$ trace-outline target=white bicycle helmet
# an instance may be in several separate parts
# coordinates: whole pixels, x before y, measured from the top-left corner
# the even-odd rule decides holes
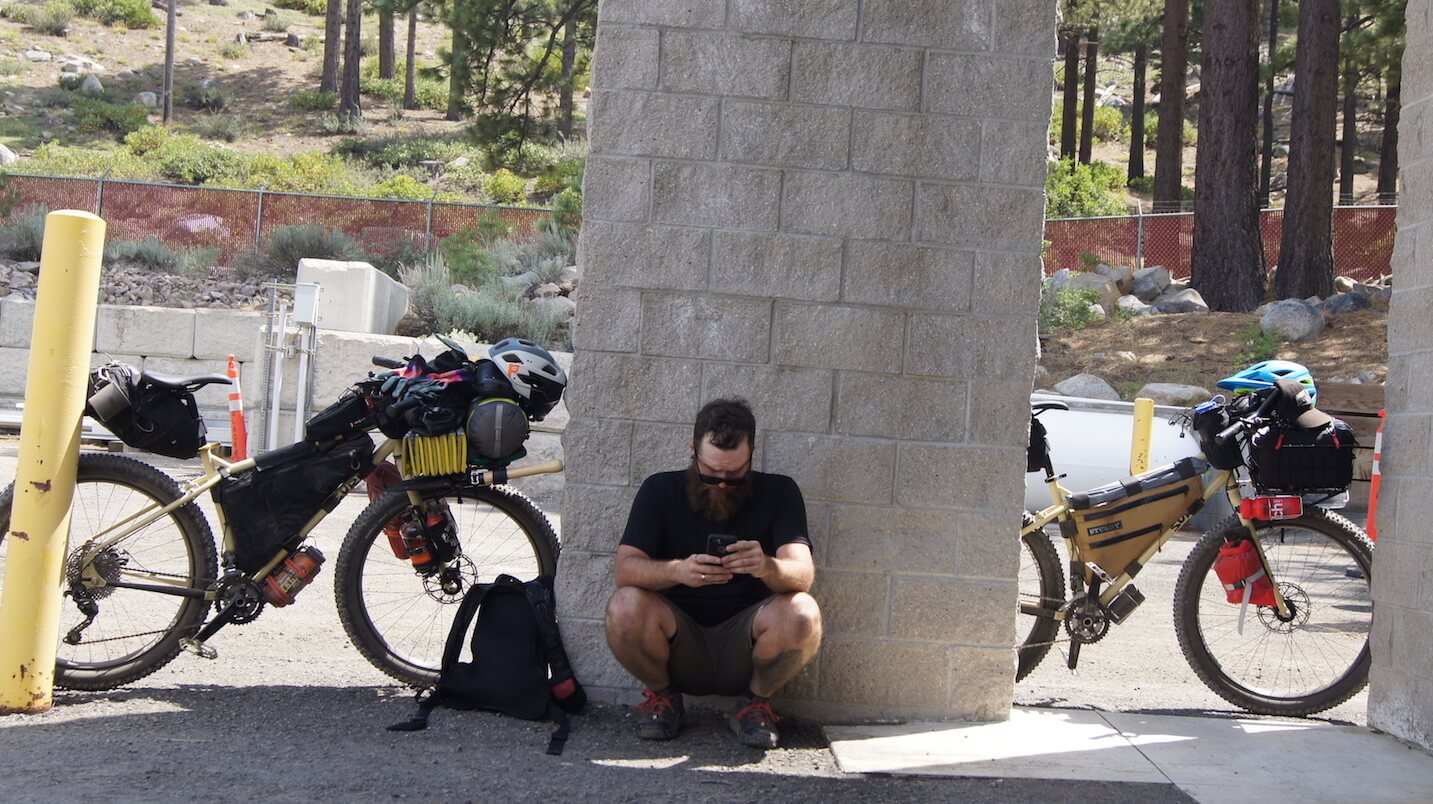
[[[488,354],[502,369],[517,395],[520,406],[533,421],[541,421],[560,400],[568,381],[566,373],[547,350],[532,341],[519,338],[507,338],[493,345]]]

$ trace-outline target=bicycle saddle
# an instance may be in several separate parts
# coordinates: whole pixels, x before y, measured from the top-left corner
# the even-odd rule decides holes
[[[178,390],[187,390],[192,391],[211,384],[231,384],[231,380],[226,376],[218,374],[213,374],[190,376],[173,376],[144,371],[141,375],[141,379],[162,387]]]

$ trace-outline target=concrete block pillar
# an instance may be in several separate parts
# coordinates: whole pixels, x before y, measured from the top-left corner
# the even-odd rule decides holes
[[[1433,0],[1410,0],[1407,7],[1407,39],[1402,77],[1404,104],[1399,134],[1401,182],[1397,232],[1393,263],[1395,281],[1389,320],[1389,374],[1386,393],[1388,415],[1381,465],[1383,480],[1378,512],[1378,540],[1374,553],[1374,614],[1368,725],[1433,749],[1433,533],[1428,526],[1433,520],[1433,465],[1430,461],[1433,424],[1433,322],[1427,312],[1433,301],[1433,59]]]
[[[637,686],[606,651],[601,624],[615,551],[632,497],[645,475],[686,465],[692,418],[704,400],[731,393],[752,401],[758,420],[757,468],[794,476],[807,497],[827,637],[817,662],[787,690],[786,705],[830,717],[858,714],[1004,719],[1012,693],[1017,524],[1023,492],[1024,443],[1033,370],[1054,16],[1052,0],[603,0],[599,13],[580,254],[582,277],[565,447],[568,464],[559,591],[565,634],[583,683],[616,698]]]

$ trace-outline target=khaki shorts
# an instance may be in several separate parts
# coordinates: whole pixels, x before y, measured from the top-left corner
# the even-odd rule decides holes
[[[675,616],[677,624],[676,632],[670,643],[668,669],[671,685],[682,693],[696,695],[738,695],[747,691],[754,671],[752,652],[754,644],[752,630],[755,617],[772,598],[767,598],[752,605],[724,621],[711,626],[702,626],[674,604],[662,597]]]

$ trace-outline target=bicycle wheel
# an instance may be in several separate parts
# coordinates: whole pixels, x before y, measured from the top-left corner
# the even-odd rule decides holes
[[[1258,536],[1292,616],[1285,622],[1274,607],[1248,605],[1240,631],[1241,606],[1229,603],[1223,587],[1213,568],[1226,529],[1241,527],[1234,513],[1200,539],[1184,564],[1174,594],[1176,635],[1186,658],[1200,679],[1224,700],[1254,713],[1291,716],[1308,715],[1338,705],[1360,691],[1367,683],[1370,661],[1368,642],[1373,613],[1371,593],[1371,544],[1361,531],[1341,515],[1310,508],[1301,518],[1258,524]],[[1348,572],[1353,566],[1363,571],[1360,578]]]
[[[1019,596],[1017,613],[1016,634],[1021,640],[1018,652],[1017,682],[1028,676],[1049,652],[1059,632],[1059,623],[1052,617],[1030,613],[1030,607],[1056,609],[1065,602],[1065,586],[1058,556],[1049,536],[1042,531],[1036,530],[1021,536],[1021,564],[1018,579]],[[1022,515],[1022,530],[1032,524],[1034,519],[1028,512]]]
[[[55,682],[61,688],[96,691],[111,689],[147,676],[172,660],[180,650],[180,639],[198,631],[208,606],[204,599],[97,585],[85,579],[96,578],[198,589],[206,588],[217,574],[216,548],[207,521],[194,502],[177,509],[82,561],[86,546],[95,538],[109,538],[109,530],[145,509],[164,506],[182,495],[175,481],[154,467],[125,456],[87,453],[79,456],[76,487],[71,512]],[[0,495],[0,579],[4,578],[6,558],[5,536],[9,533],[14,485]],[[81,606],[94,605],[94,620],[86,626]]]
[[[463,593],[473,584],[491,581],[502,573],[524,581],[555,573],[560,545],[547,518],[526,496],[508,486],[459,488],[423,492],[424,500],[446,503],[462,546],[456,558],[437,573],[419,574],[409,560],[396,558],[382,527],[412,509],[406,493],[386,493],[369,505],[353,524],[337,556],[335,587],[338,614],[353,644],[376,668],[399,681],[420,687],[435,684],[446,639]]]

